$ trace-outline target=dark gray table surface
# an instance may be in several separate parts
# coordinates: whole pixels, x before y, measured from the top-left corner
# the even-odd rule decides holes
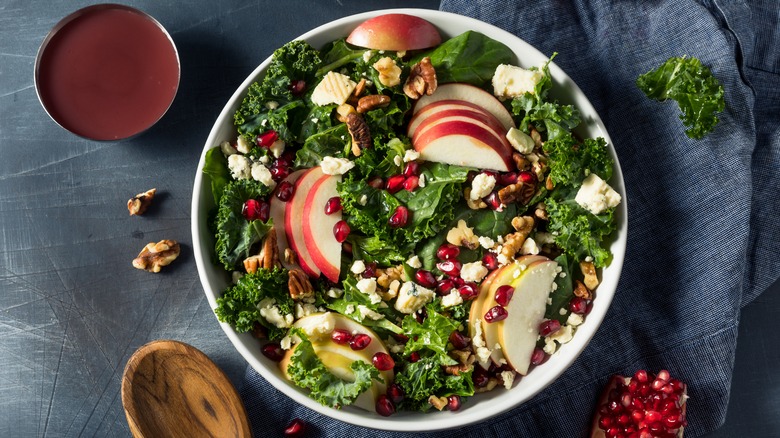
[[[169,113],[152,130],[132,140],[113,143],[92,142],[70,134],[51,121],[38,102],[33,84],[34,57],[43,38],[59,19],[90,2],[78,1],[0,0],[0,436],[129,436],[120,395],[121,374],[129,357],[138,347],[152,340],[164,338],[186,341],[209,355],[239,387],[246,364],[224,336],[202,292],[191,251],[190,202],[199,154],[217,114],[241,81],[277,47],[308,30],[333,19],[363,11],[395,7],[437,8],[438,1],[345,0],[229,1],[194,0],[189,2],[125,1],[154,15],[171,33],[179,51],[183,68],[179,93]],[[780,285],[776,284],[742,312],[734,379],[727,422],[713,437],[751,436],[756,438],[780,435],[780,380],[775,371],[780,355],[774,330],[780,307]],[[134,270],[129,263],[147,242],[173,238],[182,244],[182,256],[160,275]],[[154,207],[144,217],[128,217],[126,199],[153,186],[159,189]]]

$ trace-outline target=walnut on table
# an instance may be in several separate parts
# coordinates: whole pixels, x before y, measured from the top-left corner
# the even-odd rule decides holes
[[[156,243],[152,242],[146,245],[132,263],[135,268],[144,270],[155,273],[160,272],[161,268],[168,265],[176,259],[180,253],[180,246],[177,241],[165,239]]]
[[[138,194],[132,198],[127,202],[127,207],[130,215],[142,215],[147,209],[150,206],[156,192],[156,187],[146,191]]]

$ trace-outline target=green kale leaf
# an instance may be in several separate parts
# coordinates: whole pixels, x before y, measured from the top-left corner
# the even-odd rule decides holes
[[[216,243],[215,248],[218,259],[228,271],[235,270],[239,262],[251,255],[252,246],[263,238],[272,227],[272,221],[264,222],[257,220],[250,221],[244,218],[241,212],[244,204],[249,199],[257,199],[265,197],[270,193],[270,189],[263,184],[252,180],[232,180],[224,189],[219,202],[216,220]]]
[[[563,324],[567,319],[570,312],[567,305],[573,296],[573,286],[572,282],[573,270],[571,259],[566,254],[562,254],[555,259],[561,269],[561,274],[555,277],[556,286],[550,295],[550,303],[546,306],[545,319],[556,319]],[[564,313],[561,313],[561,309],[564,309]]]
[[[589,173],[594,173],[606,181],[612,177],[614,161],[610,155],[606,142],[603,138],[587,139],[578,144],[572,136],[558,137],[545,143],[543,147],[549,158],[550,173],[549,175],[555,185],[563,185],[576,188]]]
[[[379,302],[375,303],[371,302],[369,295],[363,293],[357,289],[357,279],[351,276],[342,281],[343,291],[341,297],[330,302],[327,307],[368,327],[383,329],[393,333],[401,333],[402,329],[390,321],[398,315],[394,309],[390,307],[380,307]],[[369,310],[384,316],[384,318],[376,319],[364,316],[360,309],[361,305]]]
[[[606,247],[605,239],[616,229],[614,218],[614,209],[609,209],[604,214],[595,215],[578,205],[574,199],[575,192],[571,190],[566,197],[558,198],[558,195],[549,197],[545,202],[549,218],[548,231],[552,232],[555,237],[555,243],[575,260],[582,260],[588,256],[593,257],[593,262],[596,267],[603,267],[609,264],[612,258],[612,254]]]
[[[289,294],[287,284],[288,276],[286,270],[278,268],[273,270],[261,269],[256,272],[247,274],[241,277],[236,285],[229,287],[217,301],[215,313],[220,321],[230,324],[239,332],[246,332],[252,330],[255,323],[259,323],[266,327],[269,339],[274,340],[282,339],[288,330],[279,328],[265,320],[261,315],[257,306],[264,298],[273,298],[282,314],[294,314],[294,303]]]
[[[312,135],[306,139],[302,148],[297,151],[295,163],[296,167],[302,168],[318,166],[324,157],[328,156],[335,157],[346,157],[350,141],[350,136],[347,128],[345,124],[339,124],[320,132]]]
[[[432,352],[439,365],[454,365],[458,363],[447,354],[448,350],[447,346],[449,337],[454,331],[458,329],[458,322],[451,319],[436,311],[434,306],[426,306],[427,316],[421,325],[413,315],[407,315],[402,322],[403,333],[410,338],[405,347],[404,353],[405,357],[415,351],[428,350]]]
[[[395,377],[395,381],[404,391],[405,397],[401,405],[404,410],[421,411],[425,412],[430,409],[432,405],[427,401],[432,394],[438,397],[456,395],[467,397],[474,394],[474,388],[472,378],[473,371],[463,372],[457,376],[445,374],[435,355],[422,355],[418,362],[406,362]]]

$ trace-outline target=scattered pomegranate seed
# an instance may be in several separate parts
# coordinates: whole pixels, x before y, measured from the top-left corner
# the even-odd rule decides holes
[[[427,311],[425,307],[423,307],[419,309],[413,314],[415,318],[418,323],[423,324],[425,320],[427,317]],[[415,339],[416,341],[416,336]]]
[[[385,183],[381,177],[375,177],[368,181],[368,185],[376,189],[380,189],[384,188]]]
[[[376,412],[381,415],[387,417],[392,416],[395,412],[395,407],[393,403],[386,394],[381,394],[377,399],[375,407],[376,407]]]
[[[270,208],[269,204],[263,201],[259,201],[254,199],[248,199],[244,204],[242,208],[242,214],[246,219],[250,221],[255,220],[259,220],[266,222],[270,215]]]
[[[603,393],[592,428],[593,437],[600,433],[609,437],[676,437],[682,435],[682,429],[688,424],[685,415],[686,385],[672,378],[666,370],[661,371],[655,377],[642,370],[638,370],[631,379],[620,376],[613,376]],[[661,387],[656,390],[654,386]]]
[[[437,268],[442,272],[447,275],[452,277],[456,277],[460,275],[462,264],[457,260],[446,260],[436,264]]]
[[[415,175],[413,175],[408,177],[403,181],[402,185],[404,189],[410,192],[414,191],[418,186],[419,184],[419,177]]]
[[[390,400],[395,404],[400,403],[405,398],[405,393],[401,386],[395,383],[392,383],[387,388],[387,395]]]
[[[274,166],[292,167],[296,156],[295,152],[290,149],[284,151],[280,157],[276,159],[273,163]]]
[[[331,333],[331,340],[337,344],[344,345],[348,343],[352,340],[353,336],[349,331],[342,329],[334,329]]]
[[[486,203],[492,210],[499,211],[503,210],[503,205],[499,199],[497,191],[493,191],[487,196],[483,199]]]
[[[448,397],[448,401],[447,408],[451,411],[457,411],[460,409],[461,405],[461,400],[460,396],[456,395],[452,395]]]
[[[294,96],[298,96],[303,95],[306,89],[306,82],[303,80],[292,80],[289,86],[289,90]]]
[[[403,175],[407,177],[414,176],[419,176],[419,167],[420,167],[419,163],[415,161],[412,161],[407,163],[403,171]]]
[[[383,371],[387,371],[393,369],[395,365],[394,361],[390,355],[384,352],[376,352],[372,358],[372,363],[378,370]]]
[[[482,259],[483,265],[489,270],[493,270],[497,269],[499,265],[496,253],[490,252],[486,252]]]
[[[415,274],[415,278],[416,282],[424,287],[428,288],[432,288],[436,287],[437,283],[436,279],[430,271],[420,269]]]
[[[280,362],[283,358],[285,354],[279,343],[272,342],[264,345],[261,349],[262,354],[272,361],[276,362]]]
[[[514,172],[506,172],[508,173],[503,173],[499,174],[498,183],[501,185],[506,186],[517,183],[518,179],[518,174]]]
[[[488,383],[490,377],[484,369],[480,366],[475,366],[472,375],[472,379],[475,386],[480,388],[485,387]]]
[[[451,334],[448,339],[455,349],[460,350],[467,348],[470,344],[470,339],[455,329]]]
[[[377,277],[376,272],[377,265],[376,262],[370,262],[365,265],[365,270],[360,274],[364,278],[368,278]]]
[[[486,312],[484,316],[484,320],[489,323],[494,323],[506,319],[508,313],[504,307],[498,305],[493,307]]]
[[[487,176],[491,176],[498,181],[499,177],[498,173],[494,171],[490,170],[484,170],[480,173],[487,175]]]
[[[289,201],[292,197],[294,193],[294,188],[293,184],[288,181],[283,181],[277,186],[276,197],[281,201],[285,202]]]
[[[420,360],[420,356],[419,353],[415,351],[416,352],[412,352],[409,357],[409,361],[412,363],[418,362]]]
[[[523,171],[518,174],[518,179],[524,183],[529,184],[536,184],[538,181],[537,176],[533,173],[529,171]]]
[[[539,334],[544,337],[556,332],[561,328],[561,323],[557,320],[553,319],[551,320],[547,320],[542,322],[539,327]]]
[[[341,199],[337,195],[333,197],[329,198],[325,205],[324,210],[325,214],[328,215],[338,212],[342,210]]]
[[[436,289],[437,293],[442,296],[449,294],[451,290],[455,287],[454,281],[450,278],[445,278],[438,281]]]
[[[394,228],[401,228],[407,225],[409,218],[409,212],[407,208],[403,206],[398,206],[393,214],[388,221],[390,226]]]
[[[333,232],[334,236],[339,243],[344,242],[349,235],[351,231],[349,226],[346,221],[340,220],[335,224],[333,228]]]
[[[545,362],[548,356],[547,355],[541,348],[535,348],[533,351],[531,358],[531,364],[534,365],[539,365]]]
[[[576,314],[584,314],[587,312],[588,300],[581,297],[575,297],[570,300],[568,307],[570,311]]]
[[[290,172],[290,168],[285,166],[272,166],[269,170],[274,181],[278,182],[289,176]]]
[[[360,333],[353,336],[353,337],[349,342],[350,348],[353,350],[361,350],[366,348],[370,344],[372,340],[368,334]]]
[[[445,243],[438,248],[436,255],[439,260],[446,260],[453,259],[457,258],[460,253],[460,248],[457,246],[449,243]]]
[[[507,306],[510,300],[512,299],[515,289],[512,285],[502,285],[496,290],[495,294],[495,298],[496,302],[502,306]]]
[[[465,301],[475,298],[479,295],[478,289],[475,284],[471,283],[467,283],[458,288],[461,298]]]
[[[392,194],[396,193],[401,190],[404,186],[404,182],[406,178],[402,175],[395,175],[387,179],[386,188],[387,191]]]
[[[269,130],[257,136],[256,143],[259,146],[268,148],[275,142],[277,141],[279,137],[277,132],[274,130]]]
[[[352,247],[351,243],[347,242],[343,242],[343,244],[342,246],[344,251],[348,253],[348,254],[352,254]]]
[[[284,434],[287,437],[295,438],[302,437],[304,433],[306,424],[303,420],[296,418],[291,421],[285,429]]]

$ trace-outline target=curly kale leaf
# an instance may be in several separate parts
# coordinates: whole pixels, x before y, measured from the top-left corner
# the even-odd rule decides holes
[[[453,365],[458,363],[447,354],[448,350],[448,340],[453,331],[457,330],[459,323],[436,311],[434,306],[426,306],[427,316],[423,323],[419,323],[413,315],[407,315],[402,322],[403,334],[410,338],[405,347],[404,354],[406,356],[416,351],[427,350],[433,353],[437,360],[439,365]]]
[[[249,221],[243,217],[242,210],[244,203],[249,199],[257,199],[265,197],[270,193],[270,189],[263,184],[252,180],[233,180],[223,190],[219,203],[216,221],[216,242],[215,249],[219,260],[224,266],[226,270],[235,270],[240,260],[250,257],[252,246],[263,238],[272,227],[272,221],[265,222],[258,220]]]
[[[345,157],[347,156],[350,139],[349,133],[345,124],[340,124],[315,134],[307,138],[302,148],[297,151],[295,163],[297,167],[302,168],[318,166],[324,157],[328,156],[335,157]]]
[[[558,198],[559,194],[555,193],[545,201],[549,218],[548,231],[552,232],[555,237],[556,244],[575,260],[582,260],[588,256],[592,257],[595,267],[601,267],[608,265],[612,258],[612,254],[606,247],[605,239],[616,229],[614,218],[614,209],[609,209],[604,214],[595,215],[578,205],[574,199],[575,192],[571,191],[566,198]]]
[[[275,130],[281,139],[286,142],[293,142],[297,137],[297,133],[294,127],[300,125],[302,117],[305,115],[306,107],[305,103],[299,99],[294,101],[288,102],[273,109],[267,108],[253,116],[245,118],[243,124],[237,125],[238,132],[253,141],[257,135],[269,130]]]
[[[230,324],[239,332],[244,332],[252,330],[255,323],[259,323],[267,328],[269,338],[273,340],[281,339],[286,333],[287,329],[281,329],[268,322],[261,316],[258,307],[259,302],[266,298],[273,298],[281,314],[294,314],[294,303],[289,295],[287,284],[288,276],[286,270],[278,268],[272,270],[260,269],[256,272],[247,274],[240,278],[237,284],[227,289],[217,301],[217,307],[215,313],[220,321]]]
[[[364,392],[372,387],[374,380],[381,381],[378,369],[371,364],[358,360],[351,363],[350,368],[354,376],[354,381],[350,382],[342,380],[329,371],[317,355],[311,342],[302,330],[293,328],[293,332],[301,341],[296,345],[287,369],[288,374],[293,383],[302,388],[310,390],[309,397],[324,405],[338,409],[344,406],[350,405]]]
[[[716,113],[724,111],[725,105],[724,90],[721,83],[712,75],[711,71],[696,58],[683,57],[671,57],[656,69],[639,76],[636,82],[637,86],[650,98],[659,101],[670,99],[675,100],[682,112],[680,118],[687,128],[685,132],[689,138],[700,139],[714,128],[718,121]]]
[[[458,376],[446,374],[440,365],[436,356],[430,355],[423,355],[418,362],[407,362],[395,377],[395,383],[401,386],[404,391],[405,397],[401,405],[404,410],[421,411],[425,412],[430,409],[432,405],[427,401],[432,394],[438,397],[453,395],[458,395],[462,397],[467,397],[474,394],[472,375],[473,371],[461,372]]]
[[[337,312],[366,326],[378,329],[386,330],[397,334],[402,332],[401,328],[390,321],[390,319],[394,320],[399,314],[390,306],[380,307],[378,302],[375,303],[371,301],[369,295],[363,293],[357,289],[357,280],[353,277],[348,277],[342,282],[343,290],[341,297],[330,302],[327,307]],[[366,309],[384,316],[384,318],[375,319],[364,315],[367,310],[361,311],[361,306]]]
[[[563,185],[570,187],[579,186],[584,178],[590,173],[595,173],[606,181],[612,177],[614,161],[610,155],[606,142],[603,138],[587,139],[578,144],[572,136],[558,137],[545,143],[543,147],[545,152],[549,156],[550,177],[556,186]]]

